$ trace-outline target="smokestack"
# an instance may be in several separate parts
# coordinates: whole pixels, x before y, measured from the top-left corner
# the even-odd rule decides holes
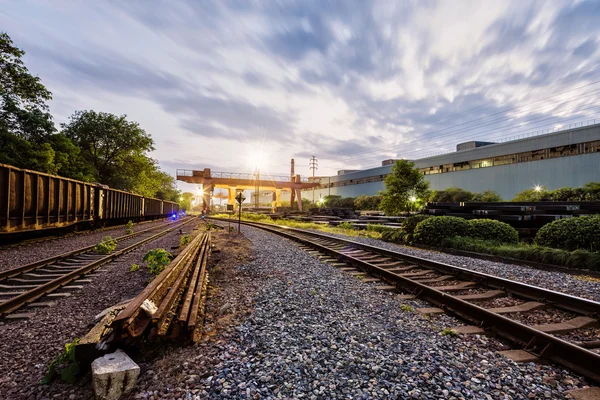
[[[294,181],[295,171],[295,164],[294,159],[291,159],[291,175],[292,181]]]

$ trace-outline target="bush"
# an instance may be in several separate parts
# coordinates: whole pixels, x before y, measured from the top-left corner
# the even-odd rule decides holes
[[[519,235],[516,229],[505,223],[500,221],[487,219],[474,219],[468,221],[470,228],[470,232],[469,236],[476,239],[487,240],[493,240],[504,243],[510,243],[515,244],[519,242]]]
[[[191,238],[190,235],[186,235],[188,234],[180,236],[180,247],[183,247],[191,242]]]
[[[503,244],[496,241],[482,240],[465,237],[444,238],[440,246],[460,250],[493,255],[529,261],[582,269],[600,270],[600,254],[579,249],[571,252],[566,250],[522,244],[514,245]]]
[[[391,228],[384,231],[382,233],[381,239],[384,241],[388,242],[404,244],[406,241],[405,232],[401,229],[395,229]]]
[[[383,233],[389,230],[390,230],[390,228],[384,225],[378,224],[372,224],[368,223],[366,227],[366,230],[370,232],[374,232]]]
[[[113,237],[110,236],[105,236],[102,241],[98,244],[95,245],[93,249],[96,253],[103,254],[109,254],[113,251],[114,251],[117,245],[117,241],[111,238]]]
[[[444,238],[450,238],[456,236],[468,236],[470,231],[470,226],[468,221],[462,218],[447,216],[436,217],[428,218],[418,223],[414,232],[414,239],[416,242],[428,245],[437,246],[441,243]]]
[[[170,262],[172,258],[172,254],[161,248],[153,249],[147,252],[143,259],[147,264],[149,271],[152,275],[157,276],[161,273]]]
[[[573,251],[579,249],[584,249],[590,251],[596,252],[600,251],[600,216],[585,216],[581,217],[576,217],[557,220],[543,226],[538,232],[535,238],[535,243],[540,246],[544,246]]]
[[[428,215],[422,214],[418,214],[416,215],[410,216],[403,220],[402,225],[402,229],[405,233],[410,234],[414,234],[414,233],[416,226],[421,222],[431,217]]]

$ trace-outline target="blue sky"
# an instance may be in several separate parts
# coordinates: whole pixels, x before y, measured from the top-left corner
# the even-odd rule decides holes
[[[57,123],[65,122],[74,111],[88,109],[123,114],[139,122],[156,141],[154,156],[167,172],[174,174],[176,168],[212,168],[218,171],[251,172],[245,158],[260,148],[265,154],[265,170],[274,173],[288,173],[290,157],[296,159],[298,173],[308,175],[308,159],[314,154],[319,160],[319,176],[343,169],[373,167],[386,158],[415,158],[454,149],[457,142],[472,140],[496,140],[600,117],[600,1],[388,1],[127,1],[61,2],[57,1],[0,1],[0,30],[6,31],[26,53],[26,64],[54,94],[50,106]]]

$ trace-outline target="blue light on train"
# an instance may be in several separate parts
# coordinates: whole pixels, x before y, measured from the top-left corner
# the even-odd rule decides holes
[[[177,218],[177,214],[175,213],[176,214],[172,214],[171,218],[172,220],[176,220]]]

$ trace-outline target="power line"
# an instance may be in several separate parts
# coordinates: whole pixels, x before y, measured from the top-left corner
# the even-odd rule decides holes
[[[593,85],[600,83],[600,80],[599,80],[560,93],[517,106],[485,116],[480,117],[473,120],[468,121],[437,130],[424,133],[420,138],[425,138],[429,135],[468,124],[497,115],[522,108],[530,105],[568,93]],[[346,157],[352,157],[357,155],[374,153],[384,148],[382,147],[378,147],[367,151],[351,153],[343,156]],[[580,96],[587,94],[596,92],[600,89],[595,89],[595,90],[584,92],[569,98],[569,99],[584,98]],[[464,130],[458,130],[453,132],[448,132],[442,135],[439,135],[438,138],[448,136],[449,134],[460,133]],[[539,108],[545,108],[553,104],[537,107]],[[469,130],[476,128],[479,124],[469,128]],[[564,102],[557,104],[559,105],[569,101],[562,101]],[[513,117],[504,117],[508,120]],[[486,126],[484,124],[480,126]],[[465,111],[469,112],[470,110]]]
[[[312,175],[313,179],[314,182],[315,175],[315,171],[318,170],[318,161],[316,157],[316,156],[313,155],[310,160],[309,165],[309,169],[313,170],[312,171]],[[313,200],[312,198],[313,205],[315,202],[315,189],[313,186],[312,194]]]
[[[511,116],[512,117],[501,118],[494,121],[476,125],[472,127],[443,134],[431,139],[433,141],[459,134],[452,139],[454,142],[461,141],[496,130],[503,129],[502,127],[498,127],[468,135],[461,135],[461,134],[477,128],[498,124],[502,122],[509,121],[516,118]],[[549,116],[543,115],[537,117],[522,119],[516,122],[521,123],[526,122],[530,123],[542,118],[545,120],[554,118],[558,119],[562,117],[558,116]],[[382,150],[377,149],[356,153],[348,155],[344,155],[341,157],[350,157],[362,154],[367,155],[371,154],[375,157],[381,157],[380,153]],[[598,105],[592,105],[591,107],[583,108],[577,105],[570,108],[557,110],[559,112],[572,111],[574,110],[585,111]],[[571,99],[557,104],[552,104],[540,107],[530,111],[540,110],[550,106],[557,107],[573,101]],[[599,91],[600,89],[594,90],[583,94],[592,93],[587,96],[578,95],[578,99],[581,99],[591,97]],[[365,157],[365,159],[372,158],[370,157]],[[423,140],[422,136],[419,140]]]

